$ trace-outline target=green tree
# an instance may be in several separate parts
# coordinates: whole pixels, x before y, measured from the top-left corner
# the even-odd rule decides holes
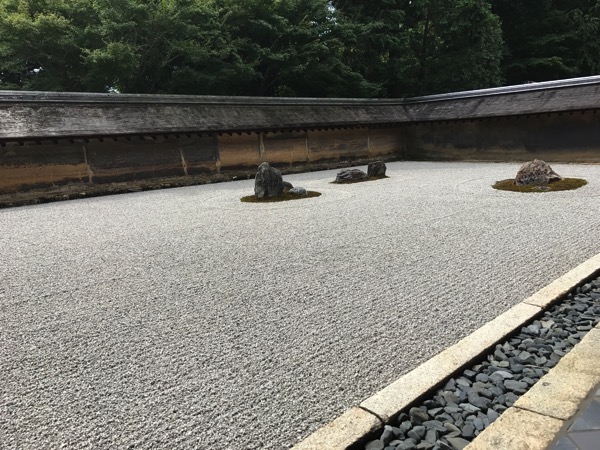
[[[4,38],[0,46],[0,88],[96,91],[116,90],[120,92],[236,95],[371,96],[376,94],[375,87],[343,61],[346,33],[326,0],[251,0],[244,2],[227,0],[0,0],[0,32]]]
[[[83,49],[83,65],[88,68],[84,83],[89,89],[96,90],[114,88],[122,92],[151,93],[164,92],[187,93],[209,93],[219,89],[219,80],[216,75],[223,66],[228,66],[231,50],[228,43],[220,36],[216,13],[210,3],[191,0],[95,0],[93,6],[99,20],[88,27],[88,32],[97,37],[93,45]]]
[[[371,1],[357,0],[333,0],[332,5],[339,12],[338,21],[344,30],[345,42],[344,57],[346,62],[376,86],[378,96],[386,97],[398,94],[398,87],[402,80],[406,78],[406,74],[416,64],[414,56],[410,51],[408,35],[405,25],[406,8],[409,2],[402,0],[375,0]]]
[[[572,25],[572,34],[575,38],[573,40],[575,44],[571,50],[576,54],[576,63],[579,76],[584,76],[600,74],[600,0],[597,0],[595,4],[588,2],[573,10],[569,11],[568,17]]]
[[[363,0],[338,0],[333,4],[349,22],[354,23],[357,38],[346,50],[347,56],[368,80],[381,86],[381,95],[396,97],[418,95],[495,86],[501,83],[500,63],[502,56],[502,39],[499,19],[492,13],[489,3],[483,0],[378,0],[374,2]]]
[[[292,96],[352,96],[361,97],[374,95],[376,91],[373,86],[343,61],[344,43],[344,31],[328,4],[325,0],[277,0],[273,1],[253,0],[242,2],[235,0],[214,0],[222,20],[222,30],[229,34],[237,59],[249,76],[242,77],[235,85],[237,94],[269,96],[287,95]]]
[[[80,40],[85,38],[82,32],[88,20],[88,9],[83,1],[43,0],[0,0],[0,68],[0,86],[4,89],[55,90],[77,90],[82,88],[80,81],[86,69],[81,64],[81,45]]]
[[[501,19],[505,45],[503,67],[504,76],[509,84],[518,84],[530,81],[542,81],[567,78],[598,73],[600,64],[599,2],[595,0],[495,0],[493,4],[493,10]]]
[[[454,0],[450,2],[443,2],[445,6],[440,8],[439,2],[431,1],[422,30],[428,29],[430,37],[423,31],[423,39],[428,47],[424,49],[424,55],[420,62],[422,84],[419,89],[423,93],[446,92],[491,87],[500,85],[502,81],[500,65],[502,58],[502,33],[498,17],[494,15],[488,2],[481,0]]]

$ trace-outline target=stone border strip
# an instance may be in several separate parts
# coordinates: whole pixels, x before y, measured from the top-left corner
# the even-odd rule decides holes
[[[600,270],[600,253],[567,273],[463,339],[397,380],[328,424],[321,428],[293,447],[292,450],[343,450],[365,439],[373,432],[383,426],[402,410],[406,409],[419,400],[455,373],[472,363],[525,324],[533,319],[578,285],[595,276]],[[484,445],[481,436],[485,434],[490,437],[490,442],[500,438],[492,434],[504,424],[508,427],[531,420],[530,424],[536,429],[554,437],[562,427],[561,419],[532,412],[525,408],[518,408],[516,403],[469,445],[469,450],[477,450],[493,448],[532,449],[539,447],[529,447],[524,443],[520,447],[511,445],[488,447],[471,447],[478,442]],[[597,352],[595,358],[600,368],[600,330],[593,329],[588,335],[593,335],[586,342],[594,339]],[[561,360],[573,361],[577,356],[567,359],[574,351],[582,345],[583,341]],[[580,371],[587,373],[580,362],[570,362]],[[592,352],[587,343],[576,355],[586,352]],[[503,428],[503,433],[512,434],[511,428]],[[501,420],[513,408],[508,418]],[[529,392],[542,383],[538,382]],[[569,375],[566,380],[571,380]]]
[[[600,323],[586,335],[586,336],[525,394],[519,398],[515,404],[507,410],[468,445],[464,450],[496,450],[500,449],[529,450],[546,450],[556,439],[561,431],[576,414],[580,406],[600,382]]]

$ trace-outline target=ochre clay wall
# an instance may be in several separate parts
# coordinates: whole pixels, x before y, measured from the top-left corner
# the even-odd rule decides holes
[[[28,142],[21,145],[17,143],[8,143],[0,149],[0,193],[8,193],[70,183],[80,183],[89,182],[89,169],[83,149],[82,143],[65,141],[56,143],[43,141],[39,144],[32,142]]]
[[[149,137],[133,137],[116,139],[62,140],[37,142],[9,143],[0,148],[0,194],[47,188],[70,184],[97,184],[151,179],[161,177],[181,177],[198,174],[216,172],[218,164],[218,146],[216,138],[204,137],[181,137],[177,138]]]
[[[370,129],[360,129],[238,134],[212,136],[183,135],[165,137],[145,136],[93,139],[63,139],[35,142],[31,141],[7,143],[0,148],[0,194],[4,194],[69,185],[75,189],[80,185],[119,183],[169,177],[184,179],[191,176],[206,174],[226,174],[236,171],[254,172],[261,162],[267,161],[280,168],[304,168],[308,170],[322,163],[348,163],[378,158],[397,159],[404,157],[403,134],[402,128]]]
[[[387,159],[509,161],[527,161],[535,158],[553,162],[571,162],[600,163],[600,113],[591,111],[455,121],[414,123],[387,128],[362,128],[358,129],[239,134],[212,136],[184,135],[164,137],[160,136],[144,136],[95,139],[64,139],[5,143],[0,149],[0,195],[67,185],[89,185],[146,180],[164,177],[179,178],[205,174],[224,174],[241,170],[251,173],[264,160],[280,168],[301,168],[307,170],[325,163],[348,163],[382,158]]]
[[[235,171],[253,172],[261,162],[267,161],[283,170],[310,170],[328,164],[348,163],[379,159],[512,161],[525,161],[537,158],[552,162],[600,163],[600,114],[595,110],[591,111],[457,121],[412,123],[386,128],[367,128],[294,132],[225,134],[212,136],[185,135],[171,136],[144,136],[95,139],[68,139],[16,142],[9,142],[0,147],[0,195],[70,185],[74,191],[80,186],[148,180],[168,177],[184,180],[188,177],[222,175],[224,179]]]
[[[129,182],[167,177],[185,179],[192,176],[222,174],[225,180],[229,174],[238,171],[253,172],[261,162],[267,161],[284,170],[309,170],[322,167],[324,163],[349,163],[380,159],[514,161],[525,161],[537,158],[552,162],[571,162],[600,163],[600,114],[595,110],[581,112],[532,115],[458,121],[411,123],[388,128],[368,128],[267,133],[220,134],[211,137],[197,135],[122,137],[117,138],[56,140],[9,142],[0,147],[0,195],[67,185],[71,186]]]
[[[271,133],[261,134],[262,143],[259,140],[259,146],[258,150],[261,155],[263,160],[267,161],[275,166],[280,167],[299,165],[304,165],[309,161],[308,132],[292,132],[290,133]],[[221,151],[226,153],[226,149],[222,148]]]

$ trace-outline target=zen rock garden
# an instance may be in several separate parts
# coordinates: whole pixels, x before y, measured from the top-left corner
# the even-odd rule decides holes
[[[294,187],[291,183],[284,181],[280,170],[271,166],[268,162],[264,162],[258,168],[255,179],[254,195],[241,198],[241,202],[274,202],[316,197],[322,195],[314,191],[309,191],[303,187]]]
[[[346,184],[374,180],[383,178],[387,178],[386,173],[386,164],[382,161],[376,161],[368,165],[367,173],[358,169],[344,169],[337,173],[334,183],[341,184]]]
[[[587,184],[586,180],[575,178],[565,178],[556,173],[549,164],[541,160],[536,159],[522,165],[514,179],[509,179],[496,182],[492,187],[496,189],[517,192],[541,192],[571,190],[581,187]]]

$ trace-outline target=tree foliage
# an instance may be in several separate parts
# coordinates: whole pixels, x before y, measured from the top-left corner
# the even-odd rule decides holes
[[[25,0],[0,0],[0,89],[234,95],[340,97],[400,97],[479,88],[600,73],[600,0],[243,0]]]
[[[345,48],[344,33],[328,3],[321,0],[281,0],[277,1],[249,0],[242,2],[235,0],[216,0],[215,4],[222,17],[223,30],[227,30],[236,52],[236,56],[248,76],[239,79],[239,94],[271,96],[277,95],[300,96],[339,96],[351,94],[359,97],[373,95],[375,91],[370,83],[347,64],[342,57]]]
[[[542,81],[596,74],[600,73],[600,0],[497,0],[493,2],[493,10],[501,19],[505,46],[503,64],[504,75],[508,84],[516,84],[534,81]]]

